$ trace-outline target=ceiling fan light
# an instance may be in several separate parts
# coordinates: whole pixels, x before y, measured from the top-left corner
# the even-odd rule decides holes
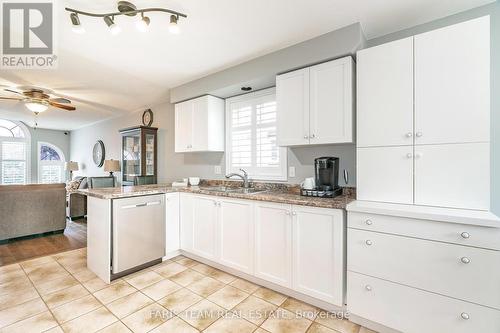
[[[35,113],[40,113],[45,111],[48,109],[48,105],[46,102],[28,101],[29,102],[25,102],[25,106],[31,111]]]
[[[139,31],[144,32],[148,31],[149,29],[150,20],[149,17],[145,16],[142,17],[142,18],[136,21],[136,26]]]
[[[180,33],[180,29],[178,23],[178,17],[174,15],[171,15],[170,17],[169,32],[173,34],[178,34]]]

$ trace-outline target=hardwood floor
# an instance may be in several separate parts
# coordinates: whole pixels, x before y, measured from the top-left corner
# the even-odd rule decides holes
[[[49,255],[57,253],[86,247],[87,231],[87,226],[85,218],[74,221],[68,221],[64,233],[51,235],[28,239],[20,240],[5,244],[0,245],[0,266],[11,264],[33,258]]]

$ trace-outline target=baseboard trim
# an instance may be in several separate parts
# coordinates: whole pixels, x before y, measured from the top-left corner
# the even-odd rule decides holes
[[[58,230],[41,233],[23,236],[12,238],[1,240],[0,241],[0,245],[7,244],[13,242],[30,239],[38,238],[52,235],[57,234],[63,233],[65,229],[60,229],[62,230]]]

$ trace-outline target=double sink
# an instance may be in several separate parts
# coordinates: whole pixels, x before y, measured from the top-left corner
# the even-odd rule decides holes
[[[267,190],[262,189],[248,188],[238,188],[222,186],[209,186],[207,187],[200,187],[201,190],[205,190],[214,192],[225,193],[248,194],[254,194],[266,192]]]

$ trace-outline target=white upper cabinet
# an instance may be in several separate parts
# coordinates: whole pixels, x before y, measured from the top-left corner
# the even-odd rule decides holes
[[[303,69],[277,76],[276,81],[277,118],[278,126],[278,144],[282,146],[305,145],[309,143],[309,68]]]
[[[464,143],[473,142],[490,142],[490,33],[489,16],[487,16],[415,36],[415,144],[422,144]]]
[[[179,103],[175,105],[175,152],[206,152],[213,151],[217,152],[224,151],[224,100],[216,97],[207,95],[191,100]]]
[[[276,76],[276,86],[278,118],[278,145],[283,146],[294,146],[322,144],[349,143],[353,142],[353,115],[354,65],[351,57],[347,57]]]
[[[357,52],[357,147],[405,145],[413,145],[413,37],[404,39],[363,50]]]
[[[332,61],[314,66],[310,68],[310,144],[348,143],[353,142],[353,100],[354,80],[354,67],[352,57],[346,57],[336,61]]]

